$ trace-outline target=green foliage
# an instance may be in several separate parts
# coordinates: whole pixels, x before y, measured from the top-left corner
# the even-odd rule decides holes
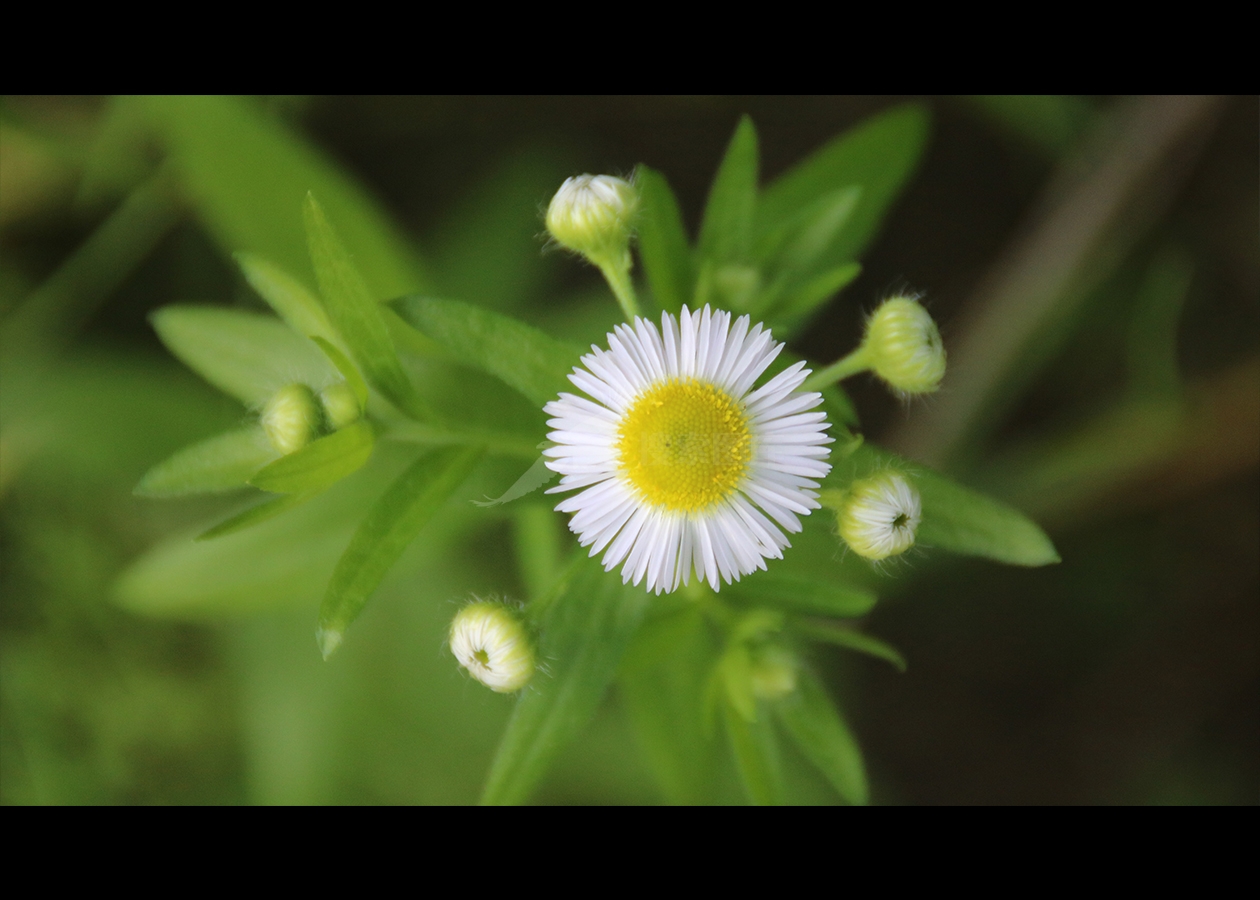
[[[136,495],[156,498],[175,497],[193,494],[224,492],[244,487],[258,470],[274,460],[277,455],[260,427],[252,426],[222,434],[184,448],[147,472],[135,489]]]
[[[590,720],[618,670],[620,660],[638,626],[648,599],[642,591],[624,586],[603,572],[583,551],[543,605],[539,623],[542,636],[538,654],[549,665],[521,695],[492,764],[481,800],[484,805],[521,804],[544,776],[550,762],[565,743],[575,737]]]
[[[641,195],[639,230],[639,248],[652,292],[659,308],[677,315],[684,303],[689,302],[694,289],[694,266],[678,203],[665,177],[650,167],[640,166],[636,171],[636,183]]]
[[[272,462],[256,473],[250,480],[251,485],[270,492],[292,494],[309,494],[322,491],[361,468],[370,457],[375,443],[375,434],[371,424],[359,422],[319,439],[296,451]]]
[[[852,805],[865,805],[870,797],[861,751],[853,734],[828,697],[825,688],[811,672],[804,670],[798,674],[798,686],[796,691],[776,705],[775,710],[781,723],[803,753],[824,775],[843,799]]]
[[[491,312],[460,302],[413,296],[403,298],[392,304],[402,319],[448,350],[461,362],[475,367],[499,379],[539,406],[552,399],[568,384],[567,376],[577,363],[580,350],[555,340],[538,330],[501,314]]]
[[[478,450],[446,450],[423,456],[407,469],[374,504],[339,561],[330,582],[321,607],[317,637],[323,657],[329,657],[342,642],[345,630],[361,612],[368,598],[405,549],[435,515],[449,496],[465,479],[480,457]]]
[[[278,389],[298,381],[318,388],[333,381],[337,374],[322,353],[306,338],[295,333],[273,317],[210,306],[170,306],[153,313],[152,323],[162,341],[177,357],[211,384],[250,407],[261,407]]]

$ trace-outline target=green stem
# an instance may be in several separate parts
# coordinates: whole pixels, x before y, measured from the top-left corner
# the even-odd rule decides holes
[[[627,321],[631,321],[640,314],[635,291],[630,275],[630,262],[628,256],[617,264],[606,262],[596,262],[612,290],[622,309]]]
[[[804,391],[817,391],[824,387],[830,386],[843,379],[869,369],[864,344],[848,355],[822,370],[816,371],[805,380],[800,389]]]

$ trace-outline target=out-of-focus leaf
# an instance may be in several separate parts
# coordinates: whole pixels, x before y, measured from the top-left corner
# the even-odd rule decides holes
[[[349,358],[330,342],[320,337],[311,337],[315,343],[343,376],[350,387],[359,405],[360,411],[365,409],[368,399],[368,388],[358,369]]]
[[[342,644],[345,630],[361,612],[369,597],[406,548],[432,518],[454,490],[464,481],[481,456],[480,449],[440,450],[423,456],[405,470],[375,503],[337,564],[321,606],[317,638],[325,660]]]
[[[315,346],[273,317],[210,306],[169,306],[156,311],[151,317],[152,324],[165,345],[182,361],[213,385],[250,406],[261,406],[279,389],[296,381],[317,389],[336,379],[333,368]]]
[[[211,527],[197,536],[195,541],[208,541],[238,532],[265,522],[307,501],[313,495],[309,494],[289,494],[270,498],[235,515]]]
[[[810,638],[823,641],[881,659],[889,663],[903,673],[906,669],[906,660],[899,651],[882,641],[847,627],[823,621],[811,620],[797,620],[793,626],[796,631]]]
[[[244,487],[252,475],[276,458],[277,454],[260,427],[253,426],[219,435],[186,447],[148,471],[135,488],[136,495],[150,497],[171,497],[202,493],[222,492]]]
[[[638,223],[639,250],[651,290],[660,308],[677,315],[683,304],[690,301],[694,290],[694,277],[692,255],[676,198],[664,176],[651,168],[642,165],[637,168],[636,183],[640,192],[640,211]]]
[[[624,586],[582,553],[569,574],[557,584],[556,591],[543,616],[539,657],[547,663],[548,671],[540,672],[522,693],[492,765],[481,801],[486,806],[523,803],[543,776],[558,750],[581,731],[595,712],[642,617],[648,596],[642,589]]]
[[[263,505],[280,504],[284,514],[212,540],[193,541],[195,533],[174,535],[143,554],[120,575],[113,592],[120,605],[139,614],[197,620],[285,607],[298,603],[316,604],[324,592],[338,559],[371,503],[395,479],[405,460],[399,447],[382,445],[369,465],[318,496],[282,495]]]
[[[832,581],[810,580],[804,578],[760,573],[744,579],[728,588],[733,595],[741,600],[801,613],[851,618],[865,615],[872,609],[877,599],[874,593],[864,588]]]
[[[212,96],[146,97],[145,107],[178,167],[186,190],[198,214],[225,253],[254,252],[280,266],[286,272],[308,278],[309,264],[300,210],[308,192],[316,193],[339,229],[374,297],[394,297],[427,287],[418,258],[410,244],[360,184],[344,174],[343,169],[269,115],[253,100]]]
[[[851,216],[862,193],[861,186],[851,185],[828,192],[816,199],[772,232],[761,237],[759,252],[776,268],[805,272],[812,271]]]
[[[711,672],[716,662],[716,648],[699,609],[689,605],[673,614],[645,623],[636,636],[620,669],[619,684],[643,752],[668,802],[675,804],[702,804],[712,799],[716,744],[704,728],[705,694]]]
[[[744,261],[749,251],[752,237],[753,219],[757,204],[758,146],[756,131],[750,118],[743,116],[729,145],[710,191],[699,236],[698,247],[701,259],[719,265],[723,263]]]
[[[768,717],[762,716],[750,721],[728,701],[721,703],[728,736],[740,779],[752,803],[756,805],[781,805],[784,801],[784,783],[781,762],[773,726]]]
[[[1041,528],[1017,510],[995,499],[962,486],[943,475],[908,463],[896,456],[867,444],[853,455],[859,471],[873,471],[892,468],[907,473],[922,499],[923,517],[917,535],[917,542],[924,547],[944,549],[964,555],[979,556],[1014,565],[1039,566],[1059,562],[1060,558],[1051,541]]]
[[[434,294],[458,297],[482,307],[507,311],[540,297],[557,265],[559,257],[539,253],[538,234],[541,226],[537,207],[561,185],[568,168],[554,152],[544,147],[528,147],[508,154],[465,195],[430,238],[429,256],[434,272]]]
[[[517,479],[505,493],[496,498],[483,501],[473,500],[474,505],[481,507],[488,507],[505,504],[528,494],[542,487],[554,479],[557,473],[549,469],[546,458],[540,457],[528,470]]]
[[[536,600],[544,596],[549,590],[561,571],[563,546],[561,541],[559,524],[550,504],[545,506],[538,503],[517,504],[512,513],[513,526],[512,535],[517,564],[529,599]]]
[[[968,98],[985,116],[1031,144],[1048,159],[1057,159],[1090,123],[1094,116],[1094,109],[1090,100],[1080,97],[1064,95],[977,95]]]
[[[865,805],[870,797],[861,752],[856,740],[837,709],[833,705],[824,687],[810,671],[803,670],[798,673],[797,691],[777,702],[775,707],[780,720],[803,754],[822,772],[845,801],[855,805]]]
[[[250,480],[250,484],[261,489],[277,493],[296,494],[308,494],[323,490],[362,467],[370,457],[375,444],[375,431],[368,422],[359,421],[314,441],[298,450],[274,461],[256,473]]]
[[[789,335],[794,334],[821,305],[858,277],[862,270],[861,265],[855,262],[843,264],[823,272],[796,288],[787,289],[771,314],[774,321],[779,322]]]
[[[888,208],[917,165],[927,136],[928,120],[926,112],[915,104],[895,108],[869,120],[833,140],[765,189],[758,205],[757,223],[759,235],[771,234],[817,198],[855,185],[862,189],[861,200],[827,250],[827,258],[839,263],[857,258],[874,235]]]
[[[318,298],[299,281],[278,266],[253,253],[240,252],[233,255],[250,285],[294,331],[300,335],[331,340],[336,335]]]
[[[456,358],[499,379],[539,406],[555,398],[568,383],[567,376],[578,363],[581,353],[579,349],[555,340],[539,330],[506,316],[456,301],[411,296],[402,298],[392,304],[403,320],[452,352]]]
[[[304,211],[310,254],[328,316],[367,377],[391,403],[420,420],[431,420],[434,414],[416,392],[400,363],[382,311],[356,264],[313,195],[307,194]]]

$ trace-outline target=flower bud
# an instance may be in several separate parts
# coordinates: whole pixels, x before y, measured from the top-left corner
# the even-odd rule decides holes
[[[916,532],[922,517],[920,496],[901,473],[886,471],[854,482],[850,487],[837,513],[839,535],[855,553],[867,559],[879,560],[904,552],[914,544]]]
[[[325,419],[331,429],[336,431],[360,419],[361,411],[358,400],[350,386],[344,382],[338,382],[323,389],[319,394]]]
[[[619,264],[628,247],[633,221],[638,205],[638,195],[633,185],[622,179],[611,176],[584,174],[566,179],[550,202],[546,215],[546,227],[553,238],[561,245],[586,257],[597,264]]]
[[[321,421],[320,407],[311,389],[304,384],[294,383],[280,389],[264,406],[260,419],[262,427],[274,448],[283,455],[292,453],[308,444],[318,433]]]
[[[797,661],[794,655],[786,648],[776,645],[766,645],[753,651],[750,674],[753,694],[760,699],[777,700],[790,694],[797,689]]]
[[[535,671],[535,658],[532,640],[517,611],[503,603],[477,600],[461,609],[451,624],[449,640],[451,650],[461,665],[476,679],[496,692],[515,692],[527,684]]]
[[[896,390],[906,394],[930,393],[936,391],[946,370],[946,355],[937,326],[925,309],[915,300],[903,296],[886,300],[872,315],[867,323],[862,356],[872,371]]]

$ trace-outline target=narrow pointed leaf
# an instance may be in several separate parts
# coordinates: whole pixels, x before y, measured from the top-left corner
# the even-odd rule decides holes
[[[640,622],[648,596],[641,588],[625,586],[582,553],[574,568],[561,583],[543,615],[539,658],[548,661],[548,671],[538,673],[530,686],[523,691],[492,764],[481,802],[487,805],[519,804],[527,800],[561,747],[579,734],[594,714],[617,671],[622,655]]]
[[[751,802],[755,805],[781,805],[784,801],[783,774],[777,742],[772,723],[764,715],[750,722],[728,701],[721,704],[728,737],[740,779]]]
[[[257,254],[245,252],[240,252],[233,255],[249,284],[297,334],[312,337],[319,337],[329,341],[336,334],[318,298],[299,281],[287,272]]]
[[[863,190],[860,200],[827,251],[830,259],[844,261],[856,259],[873,237],[891,204],[917,166],[928,132],[928,116],[920,106],[905,105],[876,116],[833,140],[765,189],[758,205],[758,232],[763,235],[774,231],[819,197],[839,189],[858,186]]]
[[[312,336],[313,341],[333,364],[346,380],[359,404],[360,412],[365,409],[368,398],[368,388],[358,369],[351,360],[334,345],[323,338]]]
[[[793,623],[794,629],[802,635],[884,660],[892,665],[902,673],[908,668],[905,659],[900,652],[883,641],[841,625],[820,621],[801,621]]]
[[[457,301],[411,296],[396,300],[392,305],[404,321],[447,349],[458,359],[499,379],[539,406],[554,398],[569,384],[567,376],[578,363],[582,351],[578,348],[555,340],[539,330],[506,316]]]
[[[678,314],[683,304],[689,302],[693,294],[695,278],[691,251],[676,198],[663,175],[647,166],[638,166],[636,182],[640,192],[640,210],[638,226],[638,243],[644,269],[657,304],[663,310]]]
[[[698,243],[700,258],[718,265],[731,261],[742,262],[749,252],[752,238],[753,218],[757,203],[758,157],[757,135],[751,119],[743,116],[728,147],[709,194]]]
[[[768,574],[759,574],[755,577],[745,578],[728,589],[740,600],[794,612],[848,618],[866,615],[873,607],[877,599],[875,594],[867,589],[842,583]]]
[[[1014,508],[1000,501],[962,486],[937,473],[914,471],[914,483],[922,497],[923,519],[916,538],[922,546],[945,549],[959,554],[979,556],[1014,565],[1039,566],[1060,562],[1060,558],[1051,540],[1040,527]]]
[[[358,616],[372,593],[404,551],[468,475],[482,455],[479,449],[450,449],[424,455],[404,471],[371,508],[338,563],[328,587],[321,607],[317,635],[322,654],[327,658],[342,642],[345,630]]]
[[[853,455],[858,474],[892,468],[906,472],[922,497],[923,517],[916,539],[922,547],[944,549],[958,554],[984,557],[1008,564],[1028,566],[1040,566],[1059,562],[1060,558],[1051,540],[1039,526],[1013,507],[957,483],[945,476],[910,463],[892,454],[867,444]]]
[[[321,491],[361,468],[371,456],[375,443],[375,432],[369,423],[360,421],[319,439],[294,452],[280,458],[257,472],[250,481],[253,486],[276,493],[307,494]]]
[[[311,342],[295,333],[274,317],[209,306],[168,306],[153,313],[151,321],[159,336],[171,352],[215,387],[251,406],[261,406],[280,388],[297,381],[317,388],[335,379],[335,370]]]
[[[822,685],[810,671],[803,670],[798,673],[798,686],[796,691],[776,704],[776,712],[785,729],[805,756],[819,769],[845,801],[854,805],[865,805],[870,797],[862,756],[858,743]]]
[[[245,487],[249,479],[261,468],[274,460],[278,454],[268,441],[261,428],[256,425],[222,434],[186,447],[148,471],[133,491],[139,496],[154,497],[171,497],[205,493],[217,493]]]
[[[496,498],[483,501],[473,500],[473,504],[482,508],[505,504],[535,491],[547,484],[555,478],[557,474],[546,465],[547,460],[541,456],[529,469],[518,478],[504,494]]]
[[[861,274],[862,266],[854,262],[844,264],[823,272],[796,288],[788,290],[771,315],[776,322],[782,322],[787,335],[795,333],[813,313]]]
[[[152,96],[141,102],[161,141],[171,153],[191,205],[226,256],[241,250],[258,254],[293,275],[310,281],[308,247],[300,219],[306,193],[314,191],[334,221],[374,296],[390,297],[427,288],[421,264],[409,241],[367,191],[339,165],[272,116],[256,100],[216,96]]]
[[[328,316],[370,382],[374,384],[388,400],[400,409],[421,420],[432,420],[432,412],[416,392],[401,365],[382,310],[352,258],[315,198],[308,193],[304,212],[310,254]]]
[[[198,535],[195,541],[206,541],[225,536],[254,526],[269,520],[307,501],[313,495],[307,494],[289,494],[268,499],[237,514],[217,524]]]

